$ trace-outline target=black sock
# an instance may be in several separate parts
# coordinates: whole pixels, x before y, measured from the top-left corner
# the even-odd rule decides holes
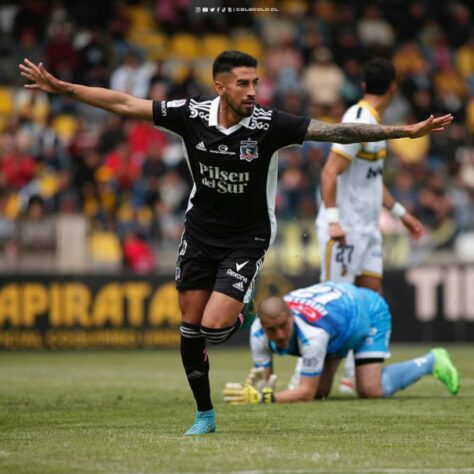
[[[240,314],[233,326],[218,329],[201,326],[201,334],[205,337],[206,341],[212,344],[220,344],[226,341],[234,334],[239,330],[243,322],[243,318]]]
[[[199,411],[205,411],[213,408],[210,394],[209,371],[209,363],[205,340],[200,331],[200,327],[183,322],[180,326],[181,337],[180,346],[181,357],[188,381],[193,393]]]

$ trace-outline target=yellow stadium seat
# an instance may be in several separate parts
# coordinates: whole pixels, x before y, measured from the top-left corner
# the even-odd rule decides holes
[[[300,0],[283,0],[279,6],[280,11],[285,15],[288,14],[293,14],[297,13],[300,14],[304,14],[307,10],[307,2]]]
[[[194,59],[200,55],[199,47],[199,43],[198,39],[194,35],[185,33],[181,33],[173,36],[170,42],[169,55],[172,56],[183,59]]]
[[[258,59],[262,58],[264,50],[263,51],[263,46],[260,41],[257,37],[248,35],[249,36],[241,36],[236,38],[233,43],[233,49],[241,51],[251,55]]]
[[[78,126],[78,123],[74,116],[63,114],[54,118],[52,122],[52,127],[61,138],[66,141],[70,140],[76,131]]]
[[[133,36],[133,42],[139,45],[144,51],[147,59],[153,61],[164,59],[168,53],[168,43],[166,37],[160,33],[152,32],[143,33],[137,34]]]
[[[203,37],[201,41],[200,50],[200,55],[206,57],[214,59],[217,56],[222,52],[226,50],[231,49],[231,43],[228,37],[223,35],[215,34],[208,34]]]
[[[138,5],[134,6],[127,6],[127,14],[132,26],[129,28],[133,31],[153,31],[156,27],[153,17],[153,15],[147,7]]]
[[[13,114],[14,106],[13,94],[11,89],[6,87],[0,87],[0,116],[8,117]]]
[[[97,263],[114,264],[120,264],[122,260],[122,249],[118,237],[113,232],[99,231],[94,231],[89,238],[89,250],[92,261]]]

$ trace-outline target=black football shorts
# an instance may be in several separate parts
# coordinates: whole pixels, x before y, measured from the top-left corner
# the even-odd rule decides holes
[[[263,263],[265,253],[264,249],[245,247],[221,248],[213,246],[207,246],[200,242],[190,239],[185,234],[179,246],[175,278],[178,291],[204,289],[222,293],[239,301],[248,302],[255,279]]]

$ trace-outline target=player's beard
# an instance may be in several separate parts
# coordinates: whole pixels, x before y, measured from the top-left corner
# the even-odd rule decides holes
[[[234,101],[231,98],[231,97],[226,94],[223,96],[228,106],[238,115],[243,118],[251,116],[253,112],[254,104],[253,102],[251,109],[250,107],[250,112],[245,109],[250,106],[245,106],[242,102],[238,104]]]

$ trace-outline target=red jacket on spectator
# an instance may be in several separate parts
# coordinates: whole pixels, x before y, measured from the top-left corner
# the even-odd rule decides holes
[[[144,239],[142,239],[139,235],[135,234],[126,239],[123,246],[123,254],[126,267],[133,271],[140,273],[151,273],[155,268],[155,258],[153,250]]]
[[[32,156],[26,153],[20,152],[6,153],[4,157],[0,162],[0,170],[5,176],[7,188],[8,187],[18,190],[27,184],[33,178],[35,169],[35,162]]]

